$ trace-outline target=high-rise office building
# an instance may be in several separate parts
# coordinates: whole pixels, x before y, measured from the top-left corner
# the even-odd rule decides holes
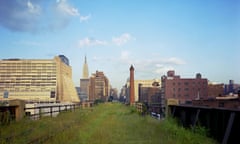
[[[19,99],[34,102],[50,102],[48,101],[55,102],[57,101],[62,102],[78,102],[80,101],[77,94],[72,78],[72,70],[69,64],[69,60],[63,55],[55,56],[54,59],[6,59],[0,60],[0,99]]]
[[[98,100],[101,99],[101,100],[106,101],[108,97],[109,95],[110,97],[110,86],[108,78],[105,76],[103,72],[97,71],[96,72],[95,74],[92,74],[91,78],[90,76],[89,89],[89,100],[92,101]]]
[[[85,55],[84,65],[83,63],[83,69],[82,78],[80,80],[80,97],[83,99],[88,100],[89,98],[89,75],[88,68],[87,59]]]

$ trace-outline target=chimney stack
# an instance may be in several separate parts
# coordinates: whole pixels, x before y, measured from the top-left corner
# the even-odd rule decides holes
[[[130,70],[130,105],[134,105],[135,101],[135,94],[134,91],[135,93],[134,84],[134,69],[133,65],[131,65]]]

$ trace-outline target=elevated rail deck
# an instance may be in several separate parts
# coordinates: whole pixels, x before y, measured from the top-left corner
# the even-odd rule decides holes
[[[200,106],[186,105],[169,105],[169,111],[168,111],[170,115],[178,119],[181,124],[185,127],[189,127],[194,129],[197,125],[203,126],[209,130],[210,136],[214,138],[223,144],[233,144],[240,143],[240,137],[239,139],[240,129],[240,109],[215,108],[211,107]]]

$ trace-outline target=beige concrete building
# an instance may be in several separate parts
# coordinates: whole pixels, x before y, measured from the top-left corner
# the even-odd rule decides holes
[[[0,60],[0,99],[19,99],[24,100],[30,102],[49,102],[49,101],[53,102],[57,101],[62,102],[78,102],[80,101],[77,94],[75,87],[72,80],[72,70],[66,57],[62,55],[54,57],[54,59],[8,59]]]
[[[159,82],[160,86],[161,85],[161,81],[158,79],[152,79],[150,80],[134,80],[134,87],[135,93],[134,91],[135,97],[135,101],[139,101],[139,85],[140,83],[142,87],[152,87],[152,84],[155,82]],[[128,89],[130,86],[130,81],[128,80],[126,85]]]

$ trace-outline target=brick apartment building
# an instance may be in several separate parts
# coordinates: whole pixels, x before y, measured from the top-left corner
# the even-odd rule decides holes
[[[180,76],[179,75],[175,75],[175,71],[168,71],[166,77],[165,75],[161,77],[162,87],[162,94],[165,99],[178,99],[180,104],[191,103],[192,100],[201,99],[207,99],[208,97],[208,80],[204,78],[202,78],[200,73],[196,74],[196,77],[194,78],[180,78]]]
[[[139,89],[138,87],[139,93],[138,91],[139,97],[139,102],[143,103],[148,105],[149,109],[150,112],[154,112],[159,114],[163,114],[164,112],[165,107],[165,103],[164,99],[161,94],[161,89],[160,82],[154,81],[152,84],[152,86],[148,86],[141,84],[139,84]]]

